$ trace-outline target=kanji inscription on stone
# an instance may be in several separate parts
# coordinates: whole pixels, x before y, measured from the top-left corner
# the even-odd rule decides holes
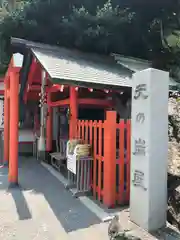
[[[144,185],[144,173],[142,171],[136,170],[134,172],[134,176],[132,177],[134,177],[132,181],[134,185],[135,186],[144,188],[146,190],[145,186]]]
[[[148,97],[147,92],[146,94],[147,90],[147,85],[145,84],[140,84],[136,86],[135,90],[134,99],[136,100],[140,98],[141,96],[143,99],[147,99]]]
[[[140,138],[136,140],[135,141],[135,146],[134,153],[132,154],[137,155],[145,155],[146,146],[145,145],[145,140],[144,140]]]
[[[138,113],[136,116],[136,122],[141,123],[141,124],[144,123],[145,119],[145,114],[143,113]]]

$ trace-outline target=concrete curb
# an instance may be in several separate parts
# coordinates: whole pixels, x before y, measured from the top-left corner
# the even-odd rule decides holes
[[[93,201],[87,197],[85,196],[81,196],[77,198],[91,211],[103,222],[106,222],[111,221],[114,216],[114,213],[113,215],[108,213],[105,211]],[[41,165],[45,168],[58,180],[65,186],[69,183],[68,182],[61,173],[57,172],[53,167],[43,162],[41,162]],[[70,192],[73,193],[75,192],[75,189],[69,189]]]

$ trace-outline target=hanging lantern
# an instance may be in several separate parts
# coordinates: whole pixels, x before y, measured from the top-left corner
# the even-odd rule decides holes
[[[104,92],[106,93],[110,93],[108,92],[110,91],[105,89]]]
[[[78,91],[78,87],[75,87],[75,91]]]
[[[93,89],[92,88],[88,88],[89,91],[92,92],[93,92]]]
[[[61,85],[60,90],[62,93],[64,90],[64,85]]]

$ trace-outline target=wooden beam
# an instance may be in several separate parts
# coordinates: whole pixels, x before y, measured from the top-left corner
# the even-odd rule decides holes
[[[46,150],[47,152],[51,152],[52,151],[52,147],[53,131],[52,127],[53,123],[53,116],[52,107],[48,106],[48,112],[46,126]],[[50,94],[52,93],[48,93],[47,100],[48,103],[50,100],[50,96],[51,98]]]
[[[78,104],[81,105],[92,105],[104,107],[112,107],[113,105],[113,101],[109,100],[101,99],[97,99],[81,98],[82,99],[78,99]]]
[[[66,88],[67,86],[55,84],[53,84],[48,90],[48,91],[53,92],[59,92],[60,91],[61,93],[61,88],[62,86],[64,90],[65,86]]]
[[[75,89],[75,87],[71,87],[69,88],[70,90],[70,124],[69,139],[72,139],[76,137],[75,134],[76,136],[76,125],[78,117],[78,104],[77,93]]]
[[[40,86],[33,85],[29,86],[28,92],[33,91],[41,91],[41,86]]]
[[[66,100],[61,100],[54,102],[51,101],[49,104],[49,106],[54,107],[62,106],[66,106],[70,104],[70,99],[64,99]]]
[[[31,65],[28,77],[28,80],[26,84],[26,88],[25,89],[23,98],[26,103],[28,99],[28,94],[30,91],[32,84],[35,80],[35,79],[39,80],[40,83],[41,81],[40,75],[38,76],[41,66],[37,63],[39,62],[34,61],[36,60],[34,58],[33,61]]]
[[[100,99],[96,99],[80,98],[82,99],[78,99],[77,102],[78,105],[90,106],[90,105],[94,106],[103,107],[112,107],[113,105],[113,101],[109,100]],[[48,105],[52,107],[65,106],[70,105],[70,99],[68,98],[69,99],[61,100],[60,100],[53,102],[50,100],[48,101]]]

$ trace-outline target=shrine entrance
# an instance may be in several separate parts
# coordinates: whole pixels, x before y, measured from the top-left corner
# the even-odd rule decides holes
[[[38,153],[43,153],[39,160],[47,161],[57,149],[53,150],[53,140],[63,137],[67,140],[81,140],[82,145],[90,145],[92,149],[91,153],[93,160],[90,177],[92,194],[94,198],[102,202],[108,207],[112,207],[130,202],[131,218],[138,224],[149,230],[155,227],[151,220],[152,216],[156,216],[161,226],[165,219],[165,205],[166,167],[167,133],[166,128],[168,123],[167,118],[166,105],[168,97],[168,77],[166,73],[153,69],[149,69],[132,74],[128,69],[121,68],[112,58],[88,55],[65,49],[30,42],[20,39],[13,39],[13,43],[16,47],[26,58],[21,55],[11,61],[5,79],[5,95],[4,162],[9,164],[9,185],[18,185],[18,144],[19,102],[26,105],[28,101],[35,101],[41,118],[34,118],[35,132],[34,136],[38,142],[37,147]],[[161,88],[163,84],[163,105],[158,94]],[[143,99],[139,99],[142,92],[145,94]],[[144,214],[139,214],[142,206]],[[144,189],[140,183],[144,180]],[[132,124],[131,121],[131,104],[132,106]],[[139,198],[144,199],[143,205]],[[139,157],[144,150],[145,154]],[[159,206],[161,200],[163,207]],[[158,187],[163,189],[158,192]],[[132,91],[132,105],[131,100]]]

